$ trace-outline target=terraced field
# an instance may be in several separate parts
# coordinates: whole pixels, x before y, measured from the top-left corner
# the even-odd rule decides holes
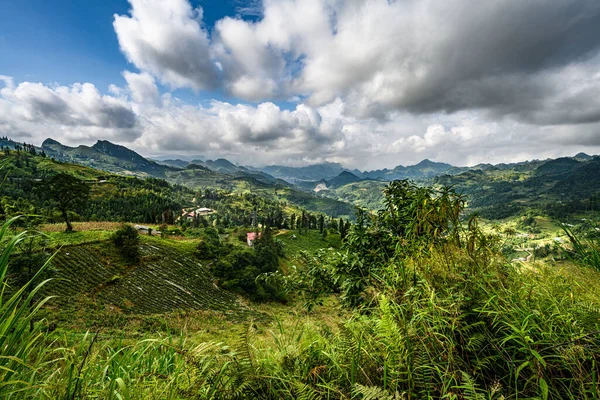
[[[144,314],[158,314],[180,309],[211,310],[218,311],[235,319],[242,319],[256,315],[253,311],[242,305],[234,295],[219,288],[214,284],[209,270],[198,260],[191,255],[180,252],[165,245],[154,243],[141,244],[142,261],[136,266],[125,265],[110,242],[103,241],[82,245],[65,247],[54,257],[52,273],[54,279],[47,288],[47,294],[58,295],[57,302],[76,304],[81,296],[93,299],[97,303],[120,310],[125,313]]]

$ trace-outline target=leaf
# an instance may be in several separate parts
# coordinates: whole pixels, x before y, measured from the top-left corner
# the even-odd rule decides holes
[[[542,400],[547,400],[548,398],[548,394],[549,390],[548,389],[548,385],[546,381],[542,378],[541,377],[539,381],[540,391],[541,389]]]
[[[545,367],[547,366],[547,364],[546,362],[540,354],[536,351],[532,349],[531,352],[537,359],[540,363],[541,364]]]
[[[518,378],[519,375],[522,370],[529,365],[531,364],[529,363],[531,362],[527,361],[523,363],[522,363],[517,369],[515,377]]]

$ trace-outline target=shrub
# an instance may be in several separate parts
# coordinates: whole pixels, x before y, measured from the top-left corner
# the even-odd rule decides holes
[[[132,226],[127,224],[113,234],[112,241],[119,251],[122,257],[129,263],[138,263],[140,259],[139,246],[139,238],[137,230]]]

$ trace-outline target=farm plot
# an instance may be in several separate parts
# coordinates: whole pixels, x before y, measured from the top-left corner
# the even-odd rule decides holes
[[[76,303],[79,296],[83,295],[92,298],[99,304],[117,307],[126,313],[143,314],[158,314],[180,309],[211,310],[218,311],[235,319],[243,319],[257,314],[242,305],[234,295],[221,289],[213,283],[213,277],[205,266],[191,255],[187,255],[160,244],[141,244],[142,261],[138,266],[125,266],[108,242],[97,243],[63,248],[53,260],[53,271],[54,279],[48,287],[47,294],[59,296],[57,300],[59,304],[65,302]]]

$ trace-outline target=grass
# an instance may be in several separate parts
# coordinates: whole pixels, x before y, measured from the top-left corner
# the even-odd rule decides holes
[[[450,399],[599,398],[600,325],[600,272],[572,263],[533,263],[530,268],[513,267],[496,258],[481,259],[454,248],[433,248],[413,258],[385,266],[374,282],[363,294],[368,305],[362,309],[341,308],[335,295],[325,297],[323,304],[309,314],[298,303],[252,305],[253,311],[230,295],[215,292],[193,253],[196,241],[142,236],[143,264],[136,266],[126,265],[105,241],[64,247],[56,257],[54,274],[58,278],[47,287],[64,298],[37,316],[33,332],[41,340],[28,355],[37,369],[23,368],[30,391],[12,394],[12,398],[203,399],[236,398],[341,399],[446,398]],[[284,230],[278,235],[291,259],[303,250],[318,250],[336,243],[339,237],[332,235],[325,241],[317,231],[302,235]],[[54,322],[59,326],[55,332],[45,333]],[[25,332],[30,322],[19,321]],[[408,271],[409,281],[404,280],[402,270]],[[229,310],[244,318],[231,318]]]
[[[142,332],[148,327],[161,325],[156,319],[130,318],[129,315],[156,315],[183,310],[197,310],[206,312],[205,316],[211,315],[218,320],[242,320],[262,317],[237,300],[235,296],[218,288],[213,282],[212,276],[205,265],[194,257],[192,243],[142,236],[140,265],[129,265],[121,257],[110,241],[104,241],[63,247],[56,255],[52,262],[51,275],[54,279],[46,288],[44,292],[58,297],[51,302],[47,318],[58,325],[78,329],[85,327],[120,329],[121,325],[130,323]]]
[[[299,234],[297,230],[282,230],[275,236],[284,243],[286,253],[289,257],[293,257],[297,256],[299,252],[304,251],[312,252],[324,248],[339,248],[341,244],[339,234],[330,234],[325,238],[316,230],[311,230],[305,233]]]
[[[122,223],[117,222],[99,221],[101,222],[90,221],[88,222],[72,222],[73,227],[76,232],[101,231],[115,231],[121,227]],[[61,233],[65,231],[65,223],[54,223],[52,224],[45,224],[41,225],[38,229],[43,232],[48,233]]]
[[[35,384],[37,369],[46,366],[46,361],[43,356],[43,347],[40,346],[42,335],[31,328],[35,316],[39,309],[48,300],[37,298],[38,293],[43,286],[45,282],[34,286],[34,282],[44,270],[46,265],[26,284],[9,292],[7,288],[7,275],[10,255],[17,244],[28,237],[28,232],[22,232],[4,243],[0,257],[0,305],[0,397],[5,398],[27,394]],[[0,231],[0,242],[3,242],[10,226],[18,218],[14,218],[4,223]]]

